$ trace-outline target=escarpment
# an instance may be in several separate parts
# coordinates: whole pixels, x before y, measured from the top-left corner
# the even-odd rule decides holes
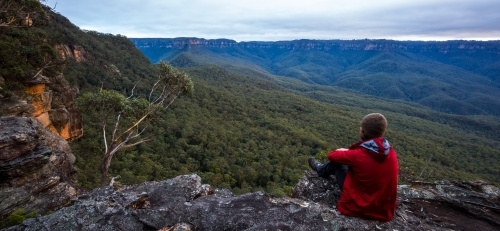
[[[60,73],[53,77],[48,77],[41,74],[27,81],[23,82],[25,92],[12,92],[13,96],[5,97],[0,96],[1,105],[0,106],[1,111],[0,116],[26,116],[35,118],[46,128],[55,134],[69,141],[81,137],[83,133],[82,116],[75,104],[76,95],[78,94],[78,88],[74,86],[70,86],[64,78],[64,74]],[[56,48],[62,60],[70,58],[80,62],[85,60],[83,47],[75,46],[73,49],[66,45],[58,45]]]
[[[131,38],[132,42],[140,49],[150,49],[157,48],[172,49],[183,49],[199,47],[208,48],[236,48],[249,49],[247,48],[258,49],[293,50],[344,51],[391,51],[396,50],[411,51],[421,53],[440,53],[459,52],[500,54],[497,42],[465,41],[460,40],[443,42],[431,41],[426,42],[422,41],[402,41],[386,40],[382,39],[378,40],[369,39],[359,40],[318,40],[302,39],[298,40],[270,42],[260,41],[238,42],[228,39],[180,38]]]
[[[75,179],[76,169],[74,165],[75,159],[67,142],[83,136],[82,115],[74,103],[79,89],[68,84],[62,72],[56,73],[56,75],[44,76],[41,71],[32,78],[14,83],[7,81],[13,78],[0,79],[0,85],[5,86],[17,85],[14,89],[5,89],[0,96],[0,217],[0,222],[14,212],[22,210],[26,213],[44,214],[58,209],[71,203],[71,200],[82,192],[78,187]],[[69,46],[62,46],[67,49],[59,53],[61,61],[69,58],[79,61],[85,61],[83,49],[79,48],[72,51]],[[62,62],[54,65],[64,65]],[[66,52],[71,51],[71,56]]]
[[[56,45],[55,49],[56,49],[60,57],[65,60],[69,58],[73,59],[77,62],[82,62],[87,60],[85,56],[86,55],[86,51],[85,50],[82,46],[76,45],[72,45],[72,46],[65,44],[58,44],[60,45]]]

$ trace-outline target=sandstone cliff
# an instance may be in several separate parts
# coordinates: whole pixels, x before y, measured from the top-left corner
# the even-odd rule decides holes
[[[60,44],[55,47],[60,57],[64,60],[68,59],[69,58],[73,59],[77,62],[82,62],[87,60],[85,56],[86,55],[86,51],[84,50],[82,46],[76,45],[71,46],[66,44]]]
[[[185,230],[498,230],[500,226],[500,215],[498,211],[500,204],[500,189],[482,182],[446,182],[422,183],[399,186],[399,194],[396,217],[387,223],[343,216],[336,211],[335,204],[339,192],[332,179],[319,178],[315,173],[307,172],[294,189],[294,198],[274,198],[266,193],[258,192],[234,196],[226,189],[213,189],[208,185],[201,184],[201,178],[196,175],[186,175],[160,182],[148,182],[137,185],[128,186],[115,190],[111,187],[99,188],[74,200],[74,204],[50,215],[26,220],[20,225],[7,230]]]
[[[78,88],[69,85],[61,72],[59,75],[50,78],[40,75],[35,78],[23,83],[26,89],[24,93],[15,93],[16,95],[9,97],[0,96],[0,116],[23,116],[34,117],[53,133],[67,140],[73,140],[82,136],[83,134],[82,118],[81,114],[75,105],[76,96],[78,92]],[[55,47],[59,54],[61,59],[71,58],[77,61],[85,61],[83,48],[76,46],[72,48],[66,45],[59,45]]]
[[[55,134],[67,140],[72,140],[83,136],[82,117],[75,105],[76,94],[78,93],[77,87],[71,87],[67,84],[64,83],[64,77],[60,75],[50,80],[41,80],[28,82],[26,91],[27,95],[27,103],[32,105],[35,109],[31,115],[44,125],[48,129]]]
[[[342,51],[349,50],[355,51],[364,50],[382,51],[399,50],[418,52],[431,52],[444,53],[461,51],[469,53],[486,52],[484,53],[500,54],[500,43],[497,41],[490,41],[486,42],[478,41],[465,41],[461,40],[441,42],[435,41],[402,41],[386,40],[382,39],[378,40],[311,40],[305,39],[288,41],[266,42],[257,41],[247,42],[237,42],[233,40],[225,39],[180,38],[131,38],[131,40],[139,49],[150,48],[184,49],[197,47],[212,48],[242,48],[265,49],[292,50],[316,50],[321,51],[338,50]]]
[[[49,131],[36,119],[25,117],[0,117],[0,168],[0,220],[19,209],[24,209],[27,213],[34,212],[41,214],[56,210],[70,203],[72,198],[80,194],[74,179],[76,172],[74,165],[75,158],[71,151],[67,141]]]

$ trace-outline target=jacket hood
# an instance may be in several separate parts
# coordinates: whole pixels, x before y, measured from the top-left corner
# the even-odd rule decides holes
[[[391,147],[389,143],[386,139],[382,137],[378,137],[378,138],[371,139],[362,141],[352,146],[355,147],[361,147],[369,151],[367,153],[377,161],[381,161],[385,160],[390,152]]]

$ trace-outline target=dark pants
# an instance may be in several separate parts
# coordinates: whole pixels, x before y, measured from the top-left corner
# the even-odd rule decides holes
[[[325,162],[325,163],[318,166],[317,169],[318,176],[327,178],[331,175],[335,175],[337,182],[338,185],[341,191],[342,191],[343,186],[346,176],[348,170],[348,166],[347,165],[343,165],[329,161]]]

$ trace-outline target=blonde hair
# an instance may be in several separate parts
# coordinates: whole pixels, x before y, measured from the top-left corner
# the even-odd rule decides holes
[[[387,127],[387,121],[385,117],[381,114],[379,113],[370,113],[363,118],[361,122],[361,128],[363,132],[364,139],[369,139],[383,136]]]

